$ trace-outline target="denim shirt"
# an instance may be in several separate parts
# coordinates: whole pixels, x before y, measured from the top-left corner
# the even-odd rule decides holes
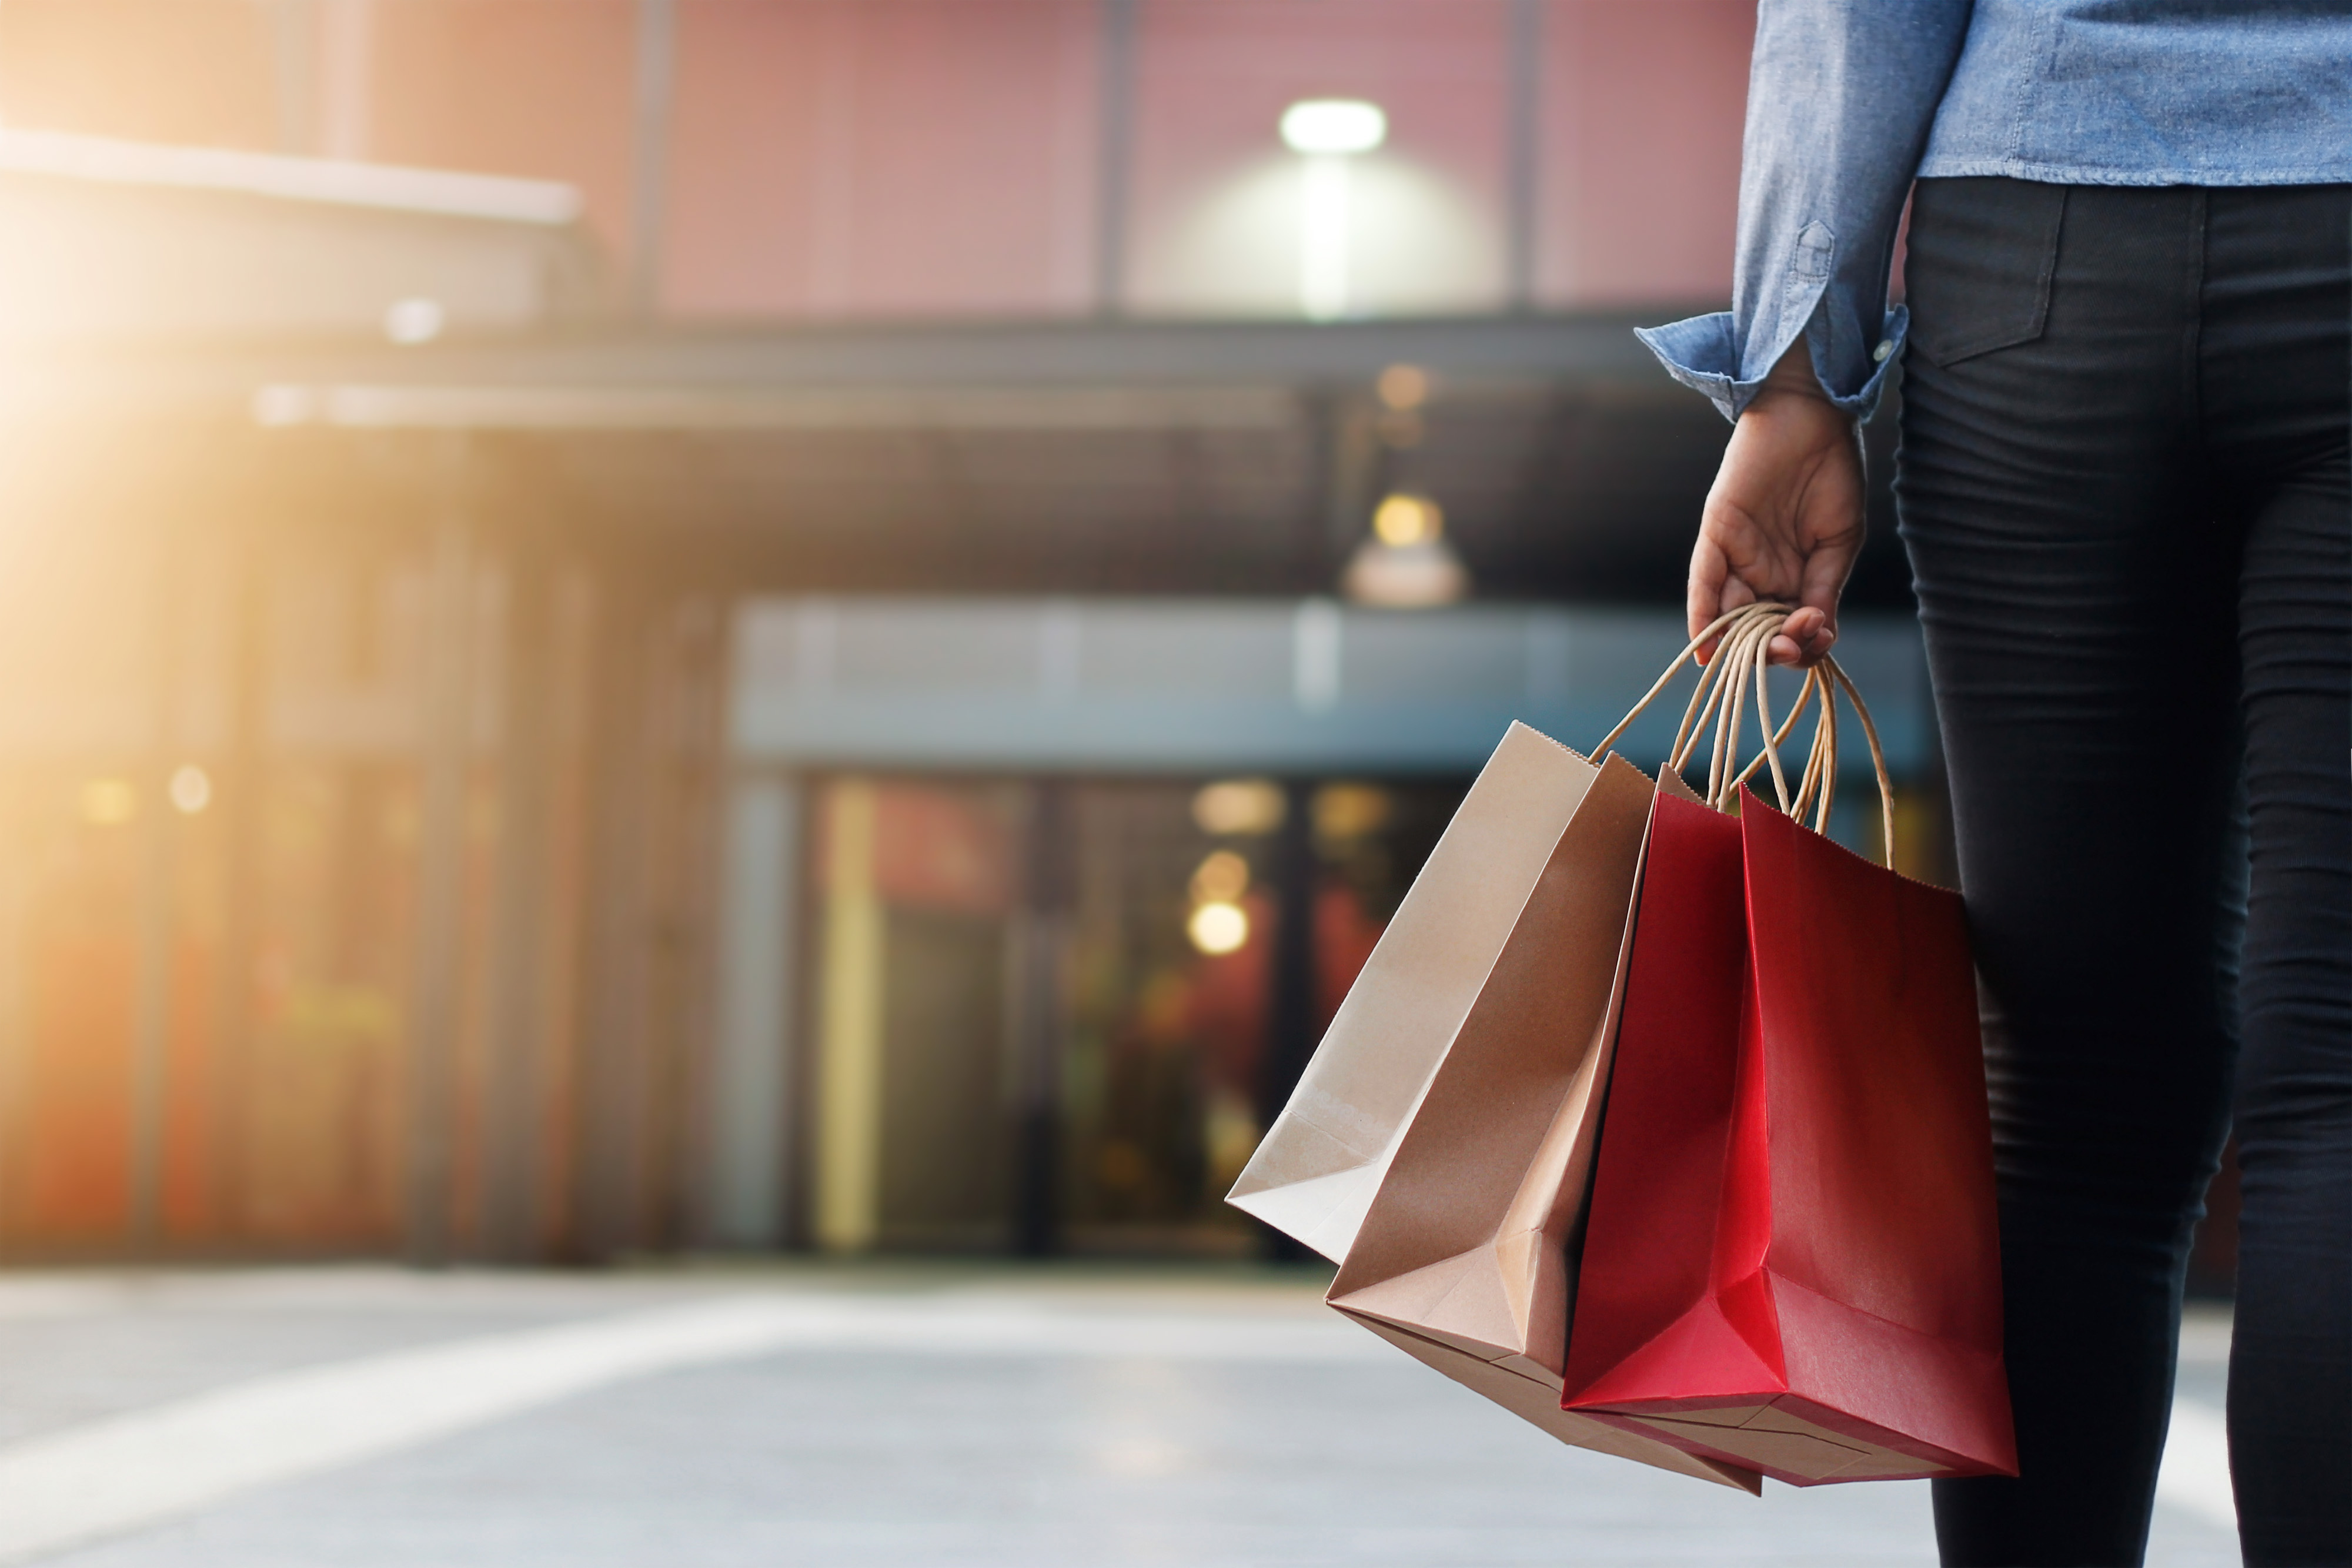
[[[1867,418],[1906,334],[1907,312],[1886,305],[1894,239],[1913,178],[1994,174],[2057,183],[2252,185],[2352,182],[2352,0],[1760,0],[1745,130],[1733,309],[1639,332],[1671,373],[1735,419],[1801,332],[1822,386],[1840,407]]]

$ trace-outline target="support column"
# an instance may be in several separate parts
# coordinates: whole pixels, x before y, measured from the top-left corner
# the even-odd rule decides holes
[[[246,1213],[249,1044],[263,899],[270,683],[267,621],[269,606],[263,538],[248,525],[236,530],[229,542],[236,556],[228,598],[231,644],[226,746],[217,788],[225,862],[221,931],[213,979],[206,1163],[211,1180],[206,1207],[215,1240],[240,1241]]]
[[[1270,1128],[1301,1078],[1317,1043],[1314,912],[1317,873],[1311,818],[1313,783],[1292,779],[1284,784],[1285,813],[1272,847],[1270,869],[1276,905],[1265,1053],[1262,1066],[1258,1113],[1260,1126]],[[1309,1255],[1297,1242],[1268,1229],[1269,1254],[1286,1260]]]
[[[728,803],[716,1039],[707,1084],[708,1166],[703,1239],[720,1249],[771,1249],[782,1245],[788,1207],[787,1175],[792,1164],[793,1019],[798,1013],[799,896],[804,809],[803,787],[797,779],[772,775],[738,779]]]
[[[322,48],[320,6],[322,0],[272,0],[270,16],[277,152],[292,156],[314,155],[319,150],[320,112],[320,69]]]
[[[1138,0],[1099,0],[1101,38],[1097,84],[1097,157],[1095,302],[1097,314],[1112,318],[1123,313],[1129,220],[1136,69]]]
[[[651,711],[655,776],[646,828],[647,849],[649,976],[638,1136],[646,1150],[642,1244],[667,1249],[682,1246],[709,1229],[709,1083],[716,1052],[720,864],[727,800],[724,753],[727,672],[724,604],[716,594],[697,591],[676,597],[658,618]]]
[[[447,1262],[451,1248],[455,1079],[461,1027],[466,809],[471,747],[470,653],[473,575],[467,524],[459,507],[446,497],[432,531],[421,749],[421,801],[415,930],[415,969],[408,1040],[409,1257],[416,1265],[436,1266]]]
[[[657,308],[666,249],[667,180],[675,94],[677,16],[675,0],[637,0],[629,271],[631,304],[639,314],[651,314]]]
[[[1534,309],[1540,235],[1544,0],[1511,0],[1508,27],[1507,165],[1507,300],[1509,308],[1521,313]]]
[[[823,970],[819,1030],[814,1231],[818,1246],[826,1251],[851,1252],[870,1249],[878,1236],[886,957],[886,917],[875,877],[877,794],[869,780],[844,779],[828,789],[824,821]]]
[[[140,782],[138,919],[131,1118],[131,1242],[135,1253],[152,1254],[163,1244],[162,1198],[178,840],[170,789],[178,741],[178,692],[182,589],[175,543],[167,531],[157,539],[148,628],[150,640],[148,755]]]
[[[650,691],[654,596],[631,580],[626,562],[608,561],[599,570],[590,702],[593,729],[589,741],[590,819],[582,1024],[572,1139],[572,1230],[565,1250],[579,1262],[604,1262],[639,1240],[637,1196],[643,1158],[636,1110],[642,1102],[648,912],[645,820],[651,802],[649,751],[656,743]]]
[[[1010,1034],[1015,1071],[1014,1250],[1024,1256],[1048,1256],[1060,1250],[1061,1074],[1068,1021],[1067,959],[1076,895],[1076,829],[1073,786],[1064,780],[1047,780],[1033,787],[1028,820],[1022,907],[1016,915]]]
[[[527,530],[514,538],[504,561],[498,808],[492,946],[491,1013],[483,1113],[484,1197],[482,1250],[490,1259],[512,1262],[530,1258],[541,1225],[536,1177],[541,1155],[549,884],[552,801],[557,750],[551,568],[539,539]]]

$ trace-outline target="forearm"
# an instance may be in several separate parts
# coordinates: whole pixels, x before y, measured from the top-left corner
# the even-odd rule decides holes
[[[1794,344],[1802,341],[1823,389],[1843,410],[1866,416],[1899,343],[1905,319],[1885,306],[1893,242],[1913,173],[1967,31],[1969,0],[1765,0],[1759,7],[1745,140],[1733,311],[1645,331],[1643,337],[1678,379],[1707,394],[1728,417],[1738,417]]]

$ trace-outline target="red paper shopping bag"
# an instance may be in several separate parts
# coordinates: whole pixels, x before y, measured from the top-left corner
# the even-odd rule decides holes
[[[1856,857],[1742,791],[1737,818],[1664,794],[1655,800],[1612,1079],[1608,1092],[1569,1343],[1562,1406],[1793,1483],[2017,1472],[2005,1374],[1990,1138],[1969,948],[1959,899]]]

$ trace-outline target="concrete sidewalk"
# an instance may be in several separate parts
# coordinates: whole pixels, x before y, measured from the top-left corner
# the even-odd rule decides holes
[[[1557,1445],[1325,1312],[1316,1275],[1263,1270],[811,1265],[566,1275],[412,1273],[373,1269],[0,1277],[0,1560],[104,1568],[767,1568],[773,1564],[1087,1568],[1118,1564],[1932,1563],[1923,1483],[1769,1490],[1761,1500]],[[2216,1437],[2227,1322],[2195,1318],[2184,1341],[2183,1401],[2149,1562],[2172,1568],[2237,1562]]]

